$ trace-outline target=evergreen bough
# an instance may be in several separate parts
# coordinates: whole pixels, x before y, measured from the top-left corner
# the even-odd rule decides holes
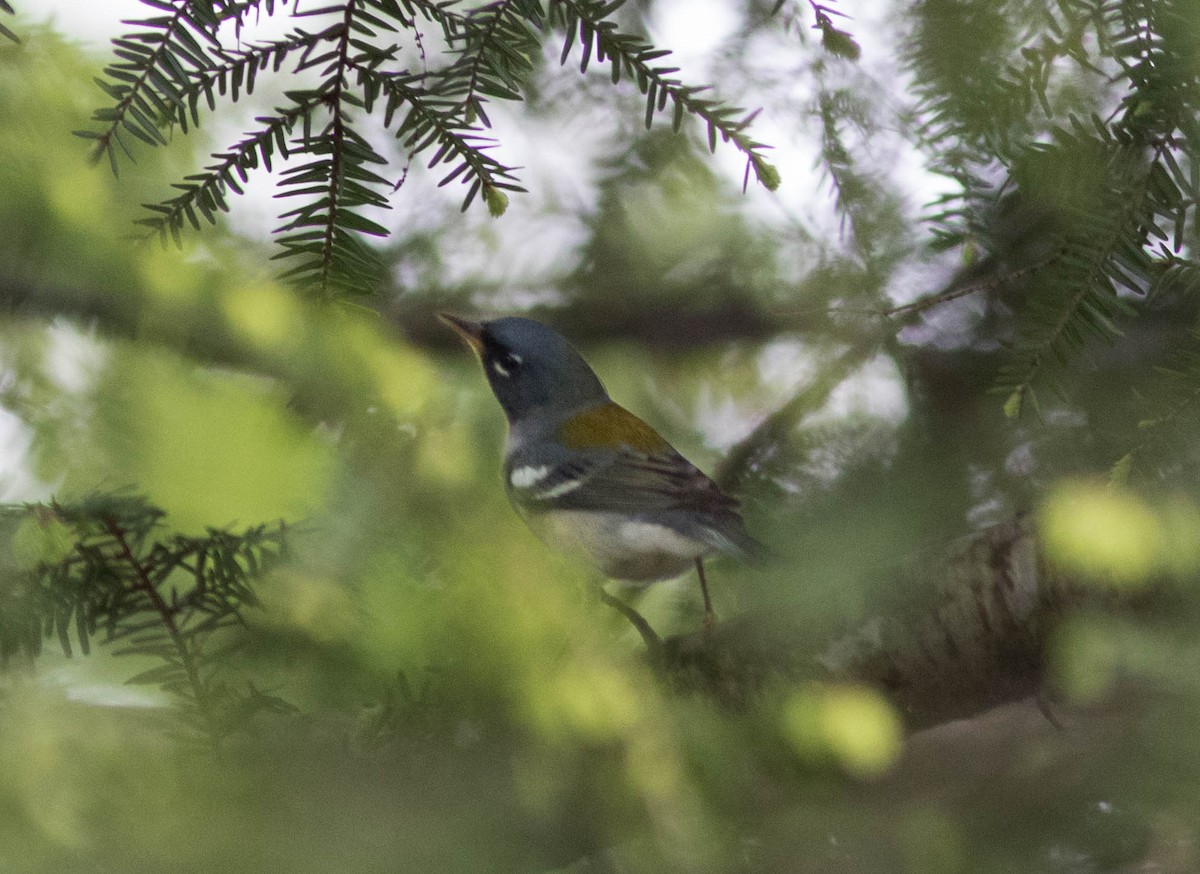
[[[286,703],[250,684],[238,685],[224,679],[230,654],[245,641],[243,611],[258,604],[252,582],[287,557],[287,525],[258,525],[239,532],[210,529],[201,538],[171,533],[161,525],[165,514],[139,497],[104,494],[70,504],[55,503],[0,507],[0,528],[13,551],[0,557],[0,662],[40,655],[44,638],[55,638],[68,656],[76,646],[87,655],[96,641],[112,648],[115,655],[151,657],[158,663],[129,678],[129,683],[154,685],[172,695],[188,736],[216,747],[226,735],[244,728],[255,712],[288,710]]]
[[[522,100],[548,34],[555,31],[563,42],[560,60],[565,65],[577,45],[580,71],[595,63],[609,63],[611,82],[630,78],[645,97],[645,124],[668,110],[676,130],[689,115],[705,124],[710,149],[723,139],[745,154],[747,176],[774,190],[780,177],[748,130],[754,115],[703,95],[707,88],[683,83],[663,60],[670,53],[619,27],[615,17],[625,0],[502,0],[486,4],[427,0],[356,0],[315,8],[267,0],[142,0],[156,14],[130,23],[134,29],[113,41],[116,58],[98,82],[112,102],[94,113],[94,127],[76,132],[94,143],[94,154],[118,172],[122,153],[132,158],[135,141],[151,147],[167,144],[172,127],[187,134],[205,115],[254,91],[265,76],[297,77],[297,87],[281,87],[279,104],[203,170],[176,184],[179,194],[148,206],[154,215],[141,222],[160,238],[178,241],[185,226],[197,229],[229,209],[228,194],[241,192],[250,175],[280,158],[297,157],[280,176],[278,196],[295,202],[276,231],[281,257],[290,265],[284,275],[301,288],[330,297],[371,292],[377,285],[381,265],[359,235],[383,237],[388,230],[365,214],[364,208],[386,209],[398,182],[385,176],[388,162],[365,119],[375,117],[410,157],[425,156],[429,166],[446,168],[440,183],[464,186],[463,210],[480,198],[493,217],[505,213],[509,193],[523,191],[515,170],[491,156],[489,102]],[[242,39],[250,21],[284,13],[297,25],[280,39]]]
[[[996,386],[1011,417],[1036,400],[1035,387],[1041,381],[1060,388],[1055,374],[1093,339],[1114,340],[1139,300],[1169,291],[1196,293],[1196,206],[1200,198],[1200,4],[1193,0],[1059,0],[1050,4],[1020,0],[994,4],[925,0],[918,7],[906,54],[920,100],[915,108],[919,136],[935,170],[957,181],[957,191],[940,199],[929,219],[937,247],[961,247],[978,268],[964,272],[969,281],[992,276],[982,287],[1007,293],[1018,314],[1017,332]],[[950,288],[946,300],[962,293]]]

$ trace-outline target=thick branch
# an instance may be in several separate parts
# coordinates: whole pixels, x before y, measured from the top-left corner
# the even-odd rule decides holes
[[[1044,658],[1049,635],[1066,616],[1085,609],[1130,610],[1144,605],[1084,584],[1063,580],[1050,572],[1039,553],[1030,519],[1022,516],[961,541],[945,556],[928,556],[897,572],[892,591],[929,593],[916,604],[890,605],[851,633],[824,643],[799,639],[795,630],[803,625],[804,607],[745,615],[720,624],[716,630],[665,639],[659,659],[672,683],[706,691],[732,705],[747,701],[772,678],[866,683],[882,692],[914,731],[981,713],[999,705],[1041,695],[1045,681]]]

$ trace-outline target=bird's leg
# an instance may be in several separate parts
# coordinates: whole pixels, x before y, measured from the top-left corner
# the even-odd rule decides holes
[[[661,647],[661,640],[645,618],[633,608],[619,599],[607,593],[601,584],[596,587],[601,601],[609,605],[628,620],[640,634],[647,649],[653,655],[658,655]]]
[[[702,592],[704,608],[703,621],[703,628],[705,632],[710,632],[715,626],[716,622],[709,594],[705,575],[703,567],[702,559],[698,558],[695,561]]]

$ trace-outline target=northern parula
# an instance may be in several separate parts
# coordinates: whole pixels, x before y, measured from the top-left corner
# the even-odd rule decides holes
[[[478,355],[493,392],[507,416],[509,427],[504,464],[504,479],[510,501],[529,526],[550,547],[588,557],[608,578],[644,584],[675,577],[695,566],[700,578],[706,627],[712,626],[713,616],[702,561],[719,552],[750,558],[763,554],[763,548],[750,536],[738,511],[738,502],[686,459],[649,425],[612,400],[594,371],[564,337],[544,324],[518,316],[478,322],[443,313],[440,317],[458,333]]]

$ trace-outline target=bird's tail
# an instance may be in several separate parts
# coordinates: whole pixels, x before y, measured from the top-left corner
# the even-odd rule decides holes
[[[717,525],[707,528],[706,532],[708,541],[719,551],[731,555],[750,564],[764,564],[775,556],[774,552],[751,535],[746,528],[745,523],[739,515],[731,514],[720,518]]]

